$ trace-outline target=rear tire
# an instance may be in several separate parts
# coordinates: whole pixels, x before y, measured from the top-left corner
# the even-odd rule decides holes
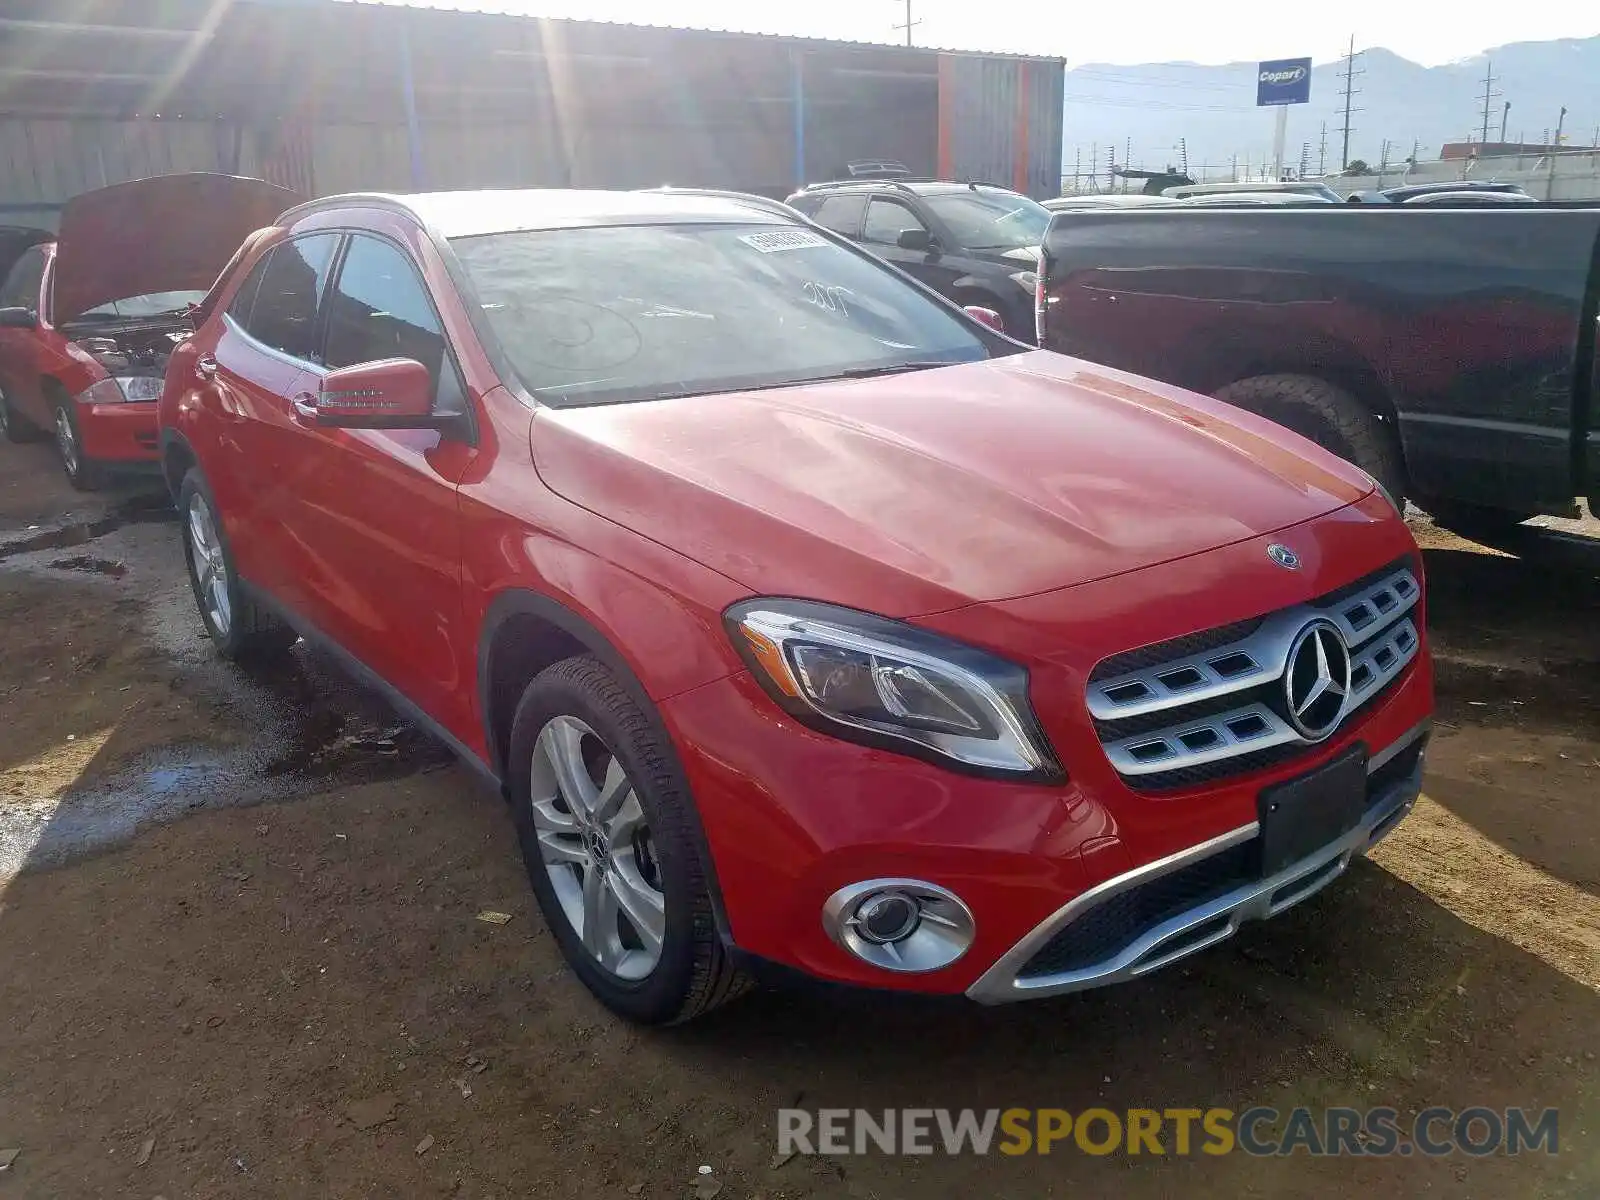
[[[259,606],[240,584],[214,497],[198,468],[191,468],[184,477],[177,499],[186,564],[201,620],[219,655],[230,661],[246,661],[282,655],[299,638],[293,629]]]
[[[87,492],[98,490],[105,483],[105,468],[85,455],[82,448],[82,440],[77,421],[74,403],[70,398],[62,397],[57,399],[54,409],[54,430],[57,449],[66,477],[76,490]]]
[[[1215,397],[1267,418],[1307,438],[1370,474],[1386,489],[1397,505],[1404,506],[1406,483],[1403,457],[1396,432],[1352,394],[1322,379],[1290,374],[1258,375],[1229,385],[1217,392]]]
[[[661,730],[607,666],[591,656],[564,659],[541,672],[526,688],[512,722],[506,777],[520,846],[529,878],[548,926],[572,970],[602,1003],[627,1020],[650,1025],[679,1023],[700,1016],[747,991],[751,981],[733,964],[716,926],[705,864],[697,851],[688,786]]]
[[[3,388],[0,388],[0,436],[11,443],[21,443],[39,440],[40,430],[16,411]]]

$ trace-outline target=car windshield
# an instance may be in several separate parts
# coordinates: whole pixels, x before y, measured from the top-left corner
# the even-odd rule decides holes
[[[990,189],[953,193],[935,194],[925,197],[926,204],[949,229],[963,247],[976,250],[1007,250],[1039,246],[1052,214],[1041,205],[1019,194]]]
[[[755,389],[971,361],[989,357],[989,344],[973,325],[883,266],[808,229],[774,224],[706,225],[683,224],[575,228],[501,233],[453,239],[452,245],[473,283],[487,320],[521,382],[543,402],[559,407]]]
[[[207,294],[203,291],[168,291],[148,294],[114,301],[98,306],[83,313],[81,317],[105,320],[124,319],[137,319],[170,315],[180,315],[192,304],[198,304]]]

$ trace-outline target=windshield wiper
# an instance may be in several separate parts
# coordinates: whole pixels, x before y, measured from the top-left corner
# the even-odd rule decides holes
[[[872,367],[849,368],[827,378],[866,378],[939,368],[956,364],[940,361],[915,361]]]

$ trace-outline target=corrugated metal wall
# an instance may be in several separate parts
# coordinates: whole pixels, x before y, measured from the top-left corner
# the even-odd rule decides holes
[[[1062,151],[1064,66],[1053,60],[1008,59],[985,56],[944,54],[939,57],[940,174],[961,179],[982,180],[1015,188],[1040,199],[1060,193]]]
[[[0,69],[0,211],[60,202],[82,191],[152,174],[200,170],[260,175],[317,192],[506,186],[720,186],[782,196],[803,182],[832,177],[854,159],[893,158],[928,176],[939,169],[942,114],[953,113],[954,172],[961,177],[1022,180],[1030,193],[1053,194],[1060,163],[1060,61],[996,59],[913,49],[516,17],[391,5],[191,0],[76,0],[68,12],[55,0],[5,0],[22,20],[0,23],[0,61],[23,65]],[[1014,172],[1009,155],[1020,152],[1026,169]]]

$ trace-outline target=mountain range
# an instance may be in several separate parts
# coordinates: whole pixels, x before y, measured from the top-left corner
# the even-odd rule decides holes
[[[1569,108],[1563,127],[1563,145],[1590,145],[1600,140],[1600,37],[1509,44],[1465,60],[1429,68],[1378,47],[1357,51],[1348,156],[1378,165],[1388,140],[1388,162],[1398,165],[1416,149],[1420,160],[1436,158],[1443,143],[1480,139],[1483,129],[1485,78],[1490,71],[1489,141],[1499,141],[1502,116],[1506,117],[1506,140],[1542,144],[1553,135],[1563,104]],[[1172,62],[1132,66],[1089,64],[1069,68],[1065,76],[1064,174],[1089,173],[1093,162],[1103,182],[1110,155],[1117,164],[1158,168],[1180,164],[1185,148],[1191,175],[1228,173],[1233,160],[1258,168],[1271,154],[1274,113],[1255,107],[1256,62],[1212,66]],[[1339,171],[1343,160],[1344,63],[1314,64],[1310,103],[1289,107],[1286,166],[1299,167],[1304,148],[1311,174]]]

